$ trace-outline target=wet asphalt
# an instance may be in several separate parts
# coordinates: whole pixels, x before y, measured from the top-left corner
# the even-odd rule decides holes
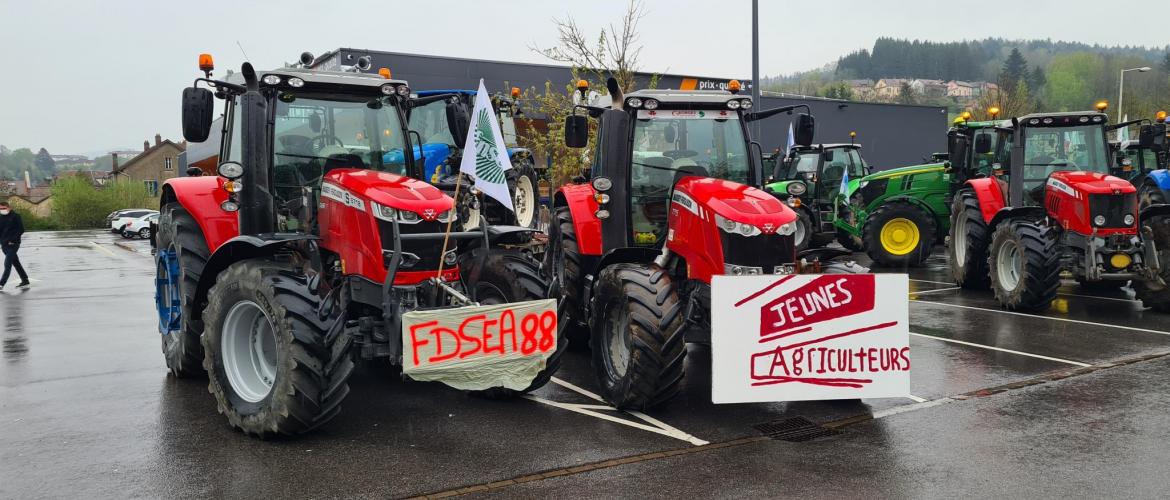
[[[911,270],[912,399],[721,405],[710,404],[709,349],[691,346],[684,389],[678,399],[643,416],[616,412],[590,397],[594,386],[587,353],[570,352],[556,380],[527,399],[496,401],[474,398],[436,384],[405,381],[389,366],[367,364],[354,378],[341,415],[319,431],[298,438],[258,441],[233,431],[217,413],[205,380],[178,380],[168,375],[161,354],[153,301],[153,264],[146,243],[96,231],[27,234],[20,254],[34,281],[30,291],[0,291],[0,498],[257,497],[395,497],[456,493],[505,498],[584,497],[588,498],[771,497],[1164,497],[1170,482],[1170,393],[1165,382],[1170,360],[1170,317],[1143,310],[1127,288],[1114,292],[1086,291],[1067,281],[1051,311],[1035,315],[1003,313],[988,293],[959,291],[950,283],[941,254],[931,258],[925,268]],[[833,428],[837,433],[802,443],[768,439],[752,426],[796,416]]]

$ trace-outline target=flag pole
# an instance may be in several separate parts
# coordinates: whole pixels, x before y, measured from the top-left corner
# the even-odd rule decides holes
[[[447,250],[453,222],[459,218],[459,196],[463,175],[462,169],[457,173],[456,186],[453,197],[455,214],[454,217],[450,217],[448,221],[444,236],[442,248],[440,255],[438,271],[435,278],[441,282]]]

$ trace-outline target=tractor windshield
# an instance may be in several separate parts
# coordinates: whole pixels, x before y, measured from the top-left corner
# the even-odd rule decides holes
[[[1028,127],[1024,129],[1024,167],[1025,183],[1045,180],[1050,173],[1058,171],[1087,171],[1108,173],[1110,169],[1110,160],[1103,127],[1096,124],[1070,127]]]
[[[451,147],[455,147],[455,140],[449,128],[446,116],[446,101],[439,100],[411,109],[409,122],[411,130],[419,132],[423,144],[442,144]]]
[[[644,110],[640,112],[634,126],[631,177],[632,206],[643,208],[633,212],[632,221],[638,242],[653,243],[660,240],[666,229],[667,196],[678,171],[704,169],[709,176],[746,184],[750,182],[750,168],[745,137],[737,115],[728,112],[716,119],[716,111],[660,111],[652,118],[649,112]]]

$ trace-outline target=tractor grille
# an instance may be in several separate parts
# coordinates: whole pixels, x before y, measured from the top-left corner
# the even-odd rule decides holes
[[[790,264],[795,262],[794,235],[764,234],[748,237],[740,235],[721,232],[721,240],[724,259],[725,264],[762,268],[765,274],[771,274],[777,265]]]
[[[1131,226],[1124,223],[1124,216],[1136,214],[1137,202],[1136,192],[1127,194],[1111,195],[1095,194],[1089,196],[1089,202],[1090,214],[1093,219],[1098,215],[1105,215],[1106,222],[1103,228],[1126,228]]]
[[[432,233],[438,236],[434,239],[402,241],[402,252],[417,255],[419,261],[415,262],[408,258],[404,258],[401,269],[408,270],[431,270],[439,267],[442,238],[446,224],[435,221],[422,221],[416,224],[401,224],[397,225],[403,234],[413,234]],[[382,248],[386,250],[394,250],[394,225],[390,222],[378,219],[378,225]]]

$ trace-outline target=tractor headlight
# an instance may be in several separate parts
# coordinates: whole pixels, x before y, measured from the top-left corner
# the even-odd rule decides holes
[[[609,178],[603,177],[598,177],[593,179],[591,184],[595,190],[603,192],[608,190],[612,188],[612,182]]]
[[[399,96],[405,96],[409,95],[410,91],[409,87],[405,85],[401,85],[397,87],[396,86],[396,91]]]
[[[1099,226],[1104,226],[1106,223],[1106,217],[1103,215],[1098,215],[1093,218],[1093,221],[1094,225]]]
[[[273,74],[269,74],[264,76],[262,80],[265,84],[270,85],[277,85],[281,83],[281,77]]]
[[[453,208],[452,209],[443,213],[438,216],[437,221],[445,223],[450,222],[457,219],[458,215],[457,209]]]
[[[397,210],[391,207],[381,205],[375,202],[371,202],[372,207],[372,211],[375,217],[389,222],[393,221],[397,215]]]
[[[228,179],[233,180],[242,177],[244,170],[243,165],[237,162],[225,162],[219,165],[217,170],[219,175]]]
[[[381,92],[385,95],[391,95],[395,94],[396,90],[394,85],[389,84],[381,85]]]
[[[303,79],[296,77],[291,77],[287,82],[289,86],[296,88],[300,88],[304,86],[304,82]]]
[[[421,219],[418,213],[406,210],[398,210],[398,215],[400,223],[401,222],[410,224],[419,222]]]
[[[646,99],[644,102],[644,108],[647,110],[655,110],[659,107],[659,102],[654,99]]]
[[[220,206],[223,211],[228,212],[235,212],[239,210],[239,206],[237,202],[230,200],[225,200]]]
[[[749,99],[741,99],[740,102],[740,109],[746,110],[751,108],[753,106],[753,102]]]
[[[760,229],[750,224],[742,223],[725,218],[715,213],[716,224],[725,232],[733,234],[737,234],[746,237],[756,236],[762,233]]]
[[[793,182],[788,184],[786,189],[788,194],[798,196],[805,194],[807,191],[807,186],[802,182]]]
[[[733,110],[739,109],[740,105],[740,101],[738,100],[729,100],[726,104],[727,108]]]
[[[796,221],[787,223],[780,226],[777,231],[778,234],[787,236],[795,233],[797,228]]]
[[[1126,216],[1125,214],[1123,221],[1126,226],[1130,226],[1134,224],[1135,220],[1135,217],[1131,214],[1127,214]]]
[[[443,258],[446,265],[451,266],[455,265],[458,259],[458,254],[456,250],[451,250],[446,253]]]
[[[636,97],[632,97],[626,100],[626,105],[631,108],[640,108],[643,104],[642,99]]]

